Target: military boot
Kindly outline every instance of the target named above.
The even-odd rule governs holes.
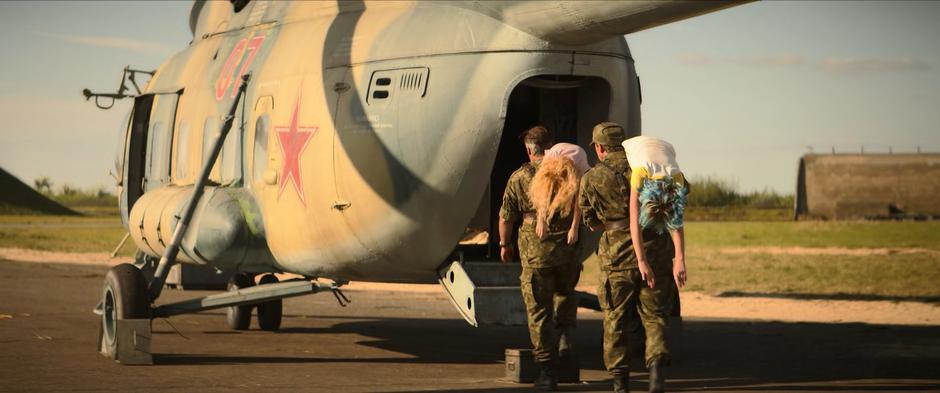
[[[649,393],[661,393],[665,391],[664,382],[664,373],[663,375],[664,362],[660,359],[658,359],[653,361],[649,368]]]
[[[613,393],[629,393],[629,375],[624,375],[620,376],[613,376]]]
[[[557,389],[558,379],[554,364],[550,362],[539,362],[540,371],[539,377],[535,380],[534,385],[535,387],[545,391],[554,391]]]

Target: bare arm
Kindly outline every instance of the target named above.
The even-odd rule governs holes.
[[[573,217],[571,225],[568,234],[567,240],[569,245],[574,245],[578,241],[581,216],[581,211],[577,201],[578,198],[575,198],[573,205]]]
[[[500,246],[500,255],[502,263],[509,263],[512,259],[514,247],[512,245],[512,231],[515,225],[514,221],[507,220],[503,218],[500,218],[499,223],[499,230],[500,242],[508,246]]]
[[[687,279],[687,273],[684,258],[685,254],[684,245],[684,228],[680,228],[670,233],[675,247],[675,251],[673,273],[676,284],[680,288],[684,287]]]
[[[684,260],[685,253],[684,246],[684,228],[680,228],[671,232],[671,236],[674,244],[675,252],[675,260]]]
[[[650,288],[654,288],[655,280],[653,273],[646,259],[645,251],[643,248],[643,237],[642,230],[639,223],[639,210],[638,191],[631,186],[629,206],[629,214],[631,238],[642,278],[645,280]]]

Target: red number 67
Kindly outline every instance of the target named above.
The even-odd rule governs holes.
[[[256,36],[249,39],[247,38],[241,40],[234,46],[221,71],[215,85],[215,99],[221,101],[225,96],[226,91],[232,86],[231,91],[231,97],[234,98],[241,84],[241,76],[245,74],[252,62],[265,39],[265,36]],[[241,61],[247,49],[248,55],[244,62]],[[235,71],[241,62],[242,66],[236,76]]]

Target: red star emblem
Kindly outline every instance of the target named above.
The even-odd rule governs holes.
[[[275,127],[278,137],[279,144],[284,157],[284,161],[281,173],[281,179],[278,194],[278,201],[288,183],[292,183],[294,189],[299,197],[302,204],[305,205],[305,200],[302,181],[302,175],[300,163],[301,156],[313,134],[317,131],[318,127],[302,127],[298,126],[298,116],[301,100],[301,93],[299,92],[298,97],[295,103],[289,126],[285,127]]]

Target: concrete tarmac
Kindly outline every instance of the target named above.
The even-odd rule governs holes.
[[[404,392],[417,391],[479,392],[532,391],[530,386],[504,382],[504,349],[530,347],[525,327],[472,328],[461,319],[442,293],[365,290],[347,290],[352,303],[343,309],[329,293],[285,300],[282,328],[279,332],[260,332],[254,320],[250,331],[236,332],[228,330],[222,310],[153,321],[154,366],[121,366],[95,353],[99,318],[91,312],[100,295],[105,266],[0,261],[0,391],[174,391],[191,392],[274,391]],[[796,323],[737,320],[686,319],[667,386],[670,391],[748,391],[752,392],[815,391],[940,391],[940,327],[855,324]],[[601,313],[581,309],[579,339],[583,383],[561,385],[561,391],[610,392],[610,383],[601,361]],[[160,303],[196,297],[208,292],[165,290]],[[631,391],[646,391],[646,372],[638,369],[631,381]]]

